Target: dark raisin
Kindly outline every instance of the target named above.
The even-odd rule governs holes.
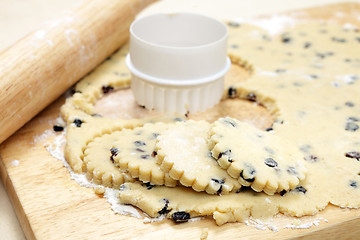
[[[223,155],[228,156],[228,160],[227,161],[231,163],[233,162],[233,160],[230,156],[231,152],[231,150],[226,150],[226,151],[219,153],[218,158],[219,160]]]
[[[309,155],[303,158],[306,160],[306,161],[314,163],[314,162],[318,162],[319,160],[319,158],[317,156],[313,155]]]
[[[220,185],[220,186],[216,193],[217,195],[221,195],[222,191],[223,185]]]
[[[231,150],[229,150],[231,149],[227,150],[223,152],[219,153],[218,158],[219,160],[223,155],[228,156],[231,154]]]
[[[119,150],[120,149],[114,147],[110,149],[111,154],[114,156],[116,156],[118,154]]]
[[[284,73],[288,70],[284,69],[276,69],[275,72],[278,73]]]
[[[227,118],[223,120],[224,122],[225,123],[232,126],[233,127],[237,127],[237,126],[236,122],[231,119]]]
[[[164,207],[159,211],[157,212],[162,215],[164,214],[166,214],[171,211],[169,210],[168,209],[169,200],[168,200],[164,198],[163,200],[165,203]]]
[[[354,107],[354,103],[352,102],[347,101],[346,103],[345,101],[345,105],[349,107]]]
[[[289,167],[287,170],[288,173],[294,175],[298,174],[297,173],[296,169],[293,167]]]
[[[346,151],[345,156],[349,158],[353,158],[357,160],[358,161],[360,161],[360,152],[354,151],[350,151],[352,152],[347,152]]]
[[[325,54],[321,53],[316,53],[316,56],[322,59],[323,59],[327,56]]]
[[[188,110],[184,115],[187,119],[188,118],[190,113]]]
[[[115,89],[111,86],[102,86],[102,90],[104,94],[106,94],[114,90]]]
[[[142,158],[140,159],[148,159],[152,156],[148,155],[150,154],[147,154],[139,156]]]
[[[178,117],[173,120],[176,122],[184,122],[186,121],[182,118]]]
[[[140,146],[144,146],[147,144],[145,142],[141,141],[136,141],[134,142],[135,146],[142,147]]]
[[[156,157],[157,153],[156,151],[153,151],[151,155],[152,157]]]
[[[104,117],[100,114],[96,113],[92,114],[91,115],[91,116],[96,117]]]
[[[282,36],[281,42],[282,41],[283,43],[287,43],[291,42],[291,38],[287,36]]]
[[[148,182],[144,184],[146,186],[147,190],[151,190],[154,186],[155,188],[155,185],[153,185],[149,182]]]
[[[74,123],[76,127],[81,127],[81,126],[83,122],[79,119],[76,119],[72,122]]]
[[[357,182],[353,181],[350,183],[350,185],[351,187],[356,188],[357,188]]]
[[[72,89],[71,88],[70,93],[71,96],[75,94],[76,93],[80,93],[81,95],[82,92],[78,90]]]
[[[136,151],[141,152],[145,152],[145,150],[138,148],[136,148]]]
[[[353,122],[347,122],[345,128],[346,131],[354,132],[358,130],[359,129],[359,125]]]
[[[294,188],[294,191],[304,193],[304,195],[307,191],[304,187],[300,186],[298,186]]]
[[[269,131],[267,132],[273,131],[273,127],[268,127],[270,128],[266,128],[265,131]]]
[[[305,42],[304,47],[306,49],[310,47],[311,47],[312,44],[309,42]]]
[[[218,158],[219,159],[224,155],[229,156],[231,154],[231,150],[230,149],[223,152],[219,153]]]
[[[346,41],[347,40],[343,38],[333,37],[330,39],[335,42],[341,43],[345,43]]]
[[[360,121],[360,119],[356,117],[349,117],[347,120],[347,121],[352,122],[356,122]]]
[[[64,127],[59,125],[55,125],[54,124],[53,129],[55,132],[59,132],[64,130]]]
[[[243,192],[248,190],[253,191],[250,186],[241,186],[240,189],[236,190],[236,194],[237,193]]]
[[[226,182],[222,179],[218,180],[220,179],[211,178],[213,179],[210,179],[216,183],[220,184],[224,184]]]
[[[283,190],[279,192],[280,196],[284,196],[287,192],[286,190]]]
[[[114,157],[117,156],[117,155],[119,151],[119,149],[114,147],[110,149],[111,154],[110,159],[112,162],[113,164],[114,162]]]
[[[236,97],[237,93],[236,87],[235,89],[233,86],[230,86],[228,89],[228,96],[229,98],[233,98]]]
[[[146,108],[145,105],[139,105],[141,108],[145,109]]]
[[[264,161],[265,164],[269,167],[277,167],[278,165],[278,163],[272,158],[266,158]]]
[[[254,102],[256,102],[257,98],[256,94],[252,93],[249,93],[246,97],[247,100]]]
[[[243,170],[240,174],[240,177],[244,179],[245,181],[250,182],[254,182],[255,178],[252,178],[248,179],[244,178],[243,174]],[[255,171],[254,170],[254,172],[255,172]]]
[[[179,212],[176,212],[172,214],[172,219],[177,223],[181,223],[186,222],[188,222],[186,221],[190,219],[190,214],[186,212],[182,211],[177,211]]]
[[[240,23],[234,22],[230,22],[229,21],[228,26],[233,27],[235,28],[240,27]]]

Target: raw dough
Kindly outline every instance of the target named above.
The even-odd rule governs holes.
[[[359,54],[360,34],[359,30],[321,23],[311,23],[296,26],[279,35],[273,36],[262,29],[247,24],[229,23],[229,54],[234,64],[245,66],[253,75],[246,81],[234,82],[224,90],[224,99],[245,99],[257,105],[265,106],[275,119],[274,124],[268,129],[273,135],[287,140],[287,144],[299,149],[304,159],[304,167],[308,169],[306,177],[292,190],[278,194],[270,195],[255,192],[250,189],[221,196],[195,192],[190,188],[179,187],[170,188],[159,186],[154,187],[144,186],[139,182],[127,183],[121,187],[120,198],[121,202],[136,205],[152,216],[166,214],[178,221],[184,221],[191,216],[213,216],[218,224],[244,220],[250,215],[256,217],[271,216],[279,212],[295,216],[311,215],[324,208],[330,203],[337,206],[353,208],[360,207],[360,164],[359,160],[360,150],[360,79],[360,61]],[[86,172],[83,156],[89,145],[104,142],[96,139],[124,128],[132,129],[148,122],[166,121],[158,118],[146,119],[116,120],[98,116],[93,108],[96,100],[114,90],[129,87],[129,75],[124,63],[124,57],[127,51],[126,46],[80,82],[75,88],[75,93],[62,108],[62,115],[68,124],[66,157],[73,169],[78,172]],[[167,117],[169,122],[176,117]],[[228,114],[225,110],[222,117]]]
[[[257,192],[263,191],[271,195],[277,192],[287,191],[296,187],[301,180],[305,179],[306,170],[303,166],[303,157],[299,149],[288,143],[286,139],[282,139],[271,132],[261,131],[246,123],[227,117],[220,119],[214,123],[210,131],[210,144],[212,147],[212,154],[214,158],[218,159],[218,163],[222,168],[226,169],[230,176],[239,180],[240,183],[245,186],[250,186]]]
[[[177,181],[169,177],[169,175],[160,170],[160,166],[155,163],[155,145],[157,137],[172,124],[159,123],[150,123],[146,124],[142,127],[138,127],[132,130],[128,129],[125,129],[117,134],[112,143],[112,149],[114,149],[114,153],[112,157],[114,163],[124,171],[128,172],[133,178],[139,178],[142,182],[149,183],[153,185],[163,185],[172,187],[177,185]]]
[[[196,191],[205,191],[210,194],[226,194],[233,190],[238,190],[241,186],[234,178],[230,177],[224,169],[221,169],[211,154],[209,147],[208,140],[210,124],[204,121],[194,121],[190,120],[185,122],[179,122],[163,131],[157,138],[156,149],[157,154],[156,158],[163,171],[169,173],[169,176],[176,180],[179,180],[182,185],[191,187]]]

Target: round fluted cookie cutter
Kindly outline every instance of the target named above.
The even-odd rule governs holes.
[[[130,27],[130,50],[125,62],[132,74],[132,88],[136,101],[147,109],[165,112],[176,112],[181,113],[203,111],[219,102],[223,94],[224,76],[229,69],[231,64],[226,52],[227,36],[227,28],[225,24],[215,19],[202,15],[190,13],[179,13],[175,14],[156,14],[144,17],[134,21]]]

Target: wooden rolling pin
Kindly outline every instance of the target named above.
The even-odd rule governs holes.
[[[124,43],[128,38],[128,30],[137,13],[155,0],[85,0],[79,6],[62,17],[47,23],[40,29],[22,39],[11,47],[0,53],[0,143],[1,143],[62,94],[77,81],[89,72]]]

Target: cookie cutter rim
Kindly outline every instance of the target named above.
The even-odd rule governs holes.
[[[131,57],[129,53],[126,58],[126,64],[129,69],[131,73],[139,77],[148,82],[151,82],[167,86],[190,86],[203,84],[215,81],[222,77],[227,73],[230,68],[231,64],[231,61],[229,57],[226,58],[226,64],[224,68],[219,72],[210,76],[196,79],[186,80],[171,79],[171,81],[167,80],[168,79],[159,78],[149,75],[140,71],[134,67],[131,61]]]
[[[228,30],[226,25],[222,22],[210,17],[204,15],[192,13],[183,13],[169,14],[164,13],[150,15],[136,20],[131,24],[130,31],[130,51],[126,58],[126,64],[130,71],[132,76],[132,88],[136,101],[147,109],[165,112],[174,112],[183,113],[189,111],[193,112],[206,110],[219,102],[223,94],[224,76],[229,69],[231,65],[230,59],[227,55],[226,49]],[[190,40],[188,45],[174,45],[171,41],[174,36],[164,36],[167,32],[160,27],[172,32],[167,23],[175,20],[180,18],[180,28],[175,22],[175,27],[180,33],[186,24],[181,22],[182,19],[187,24],[193,19],[194,24],[186,25],[194,34],[189,34],[187,30],[183,33],[188,35],[181,40]],[[162,31],[164,31],[154,37],[151,31],[151,18],[155,19],[152,24],[157,23]],[[157,42],[163,39],[157,36],[159,35],[168,40],[170,39],[170,43]],[[136,29],[139,33],[134,32],[134,26],[140,23],[144,24]],[[196,27],[202,31],[200,34],[196,33]],[[173,32],[173,35],[179,36],[178,32]],[[158,28],[153,31],[159,33],[159,27]],[[164,70],[163,66],[169,66],[169,68]],[[165,101],[165,104],[159,103],[160,100]],[[169,96],[176,93],[176,96]],[[164,25],[161,24],[165,21]]]

